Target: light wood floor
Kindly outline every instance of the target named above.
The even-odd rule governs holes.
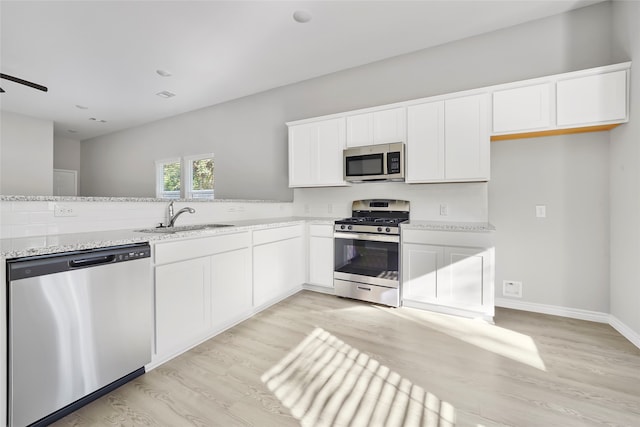
[[[392,309],[306,291],[302,291],[81,409],[55,424],[61,426],[295,426],[300,424],[261,381],[261,377],[317,328],[321,328],[455,408],[456,421],[458,426],[640,426],[640,351],[608,325],[498,308],[494,325],[406,308]]]

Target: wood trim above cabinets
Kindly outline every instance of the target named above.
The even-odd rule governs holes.
[[[551,130],[529,132],[512,134],[494,135],[490,137],[491,142],[507,140],[541,137],[561,135],[581,133],[607,131],[619,126],[621,123],[600,125],[576,128],[555,129]]]

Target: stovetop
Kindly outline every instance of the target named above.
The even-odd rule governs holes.
[[[409,220],[409,202],[400,200],[374,199],[369,199],[365,200],[357,200],[352,203],[352,217],[342,219],[335,221],[334,230],[338,232],[357,232],[381,234],[399,234],[399,224]]]
[[[335,221],[336,224],[347,224],[370,225],[375,225],[373,226],[382,225],[396,225],[408,220],[407,218],[390,218],[368,217],[350,217]]]

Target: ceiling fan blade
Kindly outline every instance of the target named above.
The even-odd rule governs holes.
[[[28,86],[32,88],[46,92],[48,91],[48,88],[44,86],[31,82],[15,77],[0,73],[0,78],[12,81],[16,83],[17,83]],[[2,92],[6,92],[3,89]]]

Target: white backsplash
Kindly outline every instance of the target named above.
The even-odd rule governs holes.
[[[168,203],[155,201],[125,201],[114,201],[0,201],[0,238],[10,238],[122,229],[151,228],[165,221],[165,214]],[[196,210],[195,214],[182,214],[177,221],[177,225],[185,225],[203,223],[231,223],[235,220],[288,217],[292,216],[293,204],[289,202],[220,201],[222,202],[175,202],[175,212],[188,205]],[[72,210],[74,216],[63,217],[55,215],[56,205],[66,210]]]
[[[410,215],[411,219],[433,221],[474,222],[488,222],[488,186],[487,182],[473,183],[412,184],[388,182],[360,183],[344,187],[300,188],[294,190],[293,215],[298,216],[331,217],[345,217],[351,215],[351,204],[353,200],[382,198],[406,200],[410,201]],[[442,205],[446,205],[447,215],[440,215]]]

